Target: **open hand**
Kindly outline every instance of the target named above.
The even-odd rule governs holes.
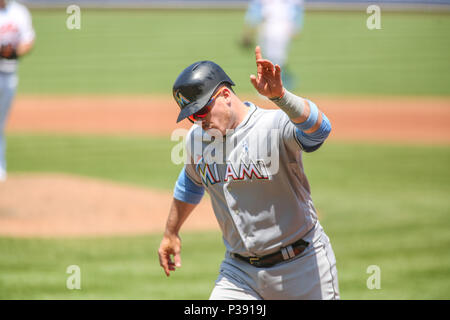
[[[255,50],[255,54],[257,67],[257,76],[253,75],[250,76],[250,80],[255,88],[261,95],[265,96],[270,99],[273,98],[278,98],[283,96],[284,90],[281,78],[281,69],[279,65],[274,66],[272,62],[266,59],[262,58],[261,50],[259,46],[256,46]]]

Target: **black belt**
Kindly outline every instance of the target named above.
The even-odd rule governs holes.
[[[259,257],[248,257],[242,256],[238,254],[233,254],[231,255],[250,264],[256,267],[261,268],[265,268],[270,267],[276,264],[290,259],[300,254],[308,247],[309,243],[301,239],[288,246],[282,248],[278,251],[274,253]]]

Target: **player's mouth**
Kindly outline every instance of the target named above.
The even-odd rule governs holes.
[[[202,128],[205,132],[206,131],[212,128],[211,124],[210,123],[206,124],[205,122],[202,122]]]

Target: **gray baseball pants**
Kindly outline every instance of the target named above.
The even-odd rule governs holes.
[[[5,154],[6,144],[4,133],[5,128],[7,119],[17,87],[18,79],[16,73],[10,73],[0,72],[0,170],[6,171],[6,158]]]
[[[220,273],[209,300],[260,300],[264,299],[273,300],[289,300],[293,299],[304,300],[335,300],[340,299],[335,256],[328,237],[322,230],[320,236],[300,255],[269,268],[257,268],[245,262],[233,257],[227,252],[220,268]]]

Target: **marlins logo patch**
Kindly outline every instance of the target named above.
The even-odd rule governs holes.
[[[181,94],[180,90],[176,91],[175,96],[174,94],[175,99],[180,107],[182,108],[191,102],[189,100]]]

